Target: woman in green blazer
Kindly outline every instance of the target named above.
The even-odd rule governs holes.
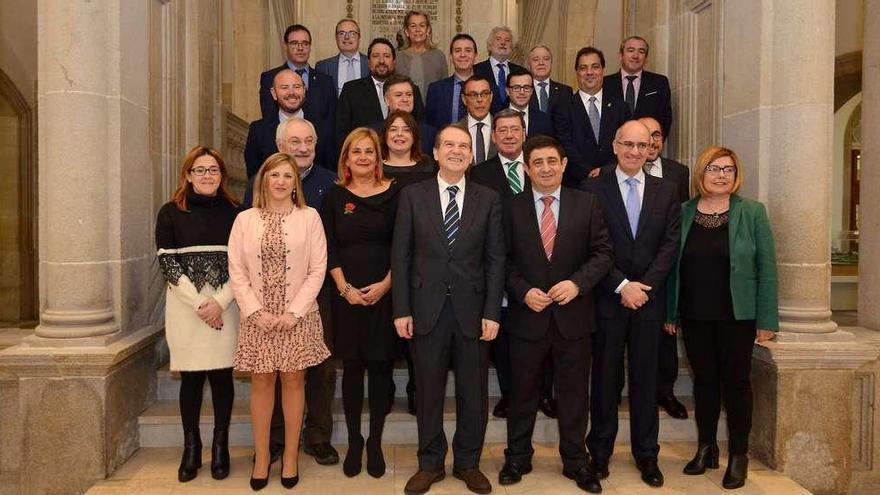
[[[761,203],[736,195],[743,181],[743,172],[737,154],[726,148],[710,147],[701,154],[692,172],[692,185],[697,196],[682,205],[682,232],[678,265],[670,272],[667,332],[673,334],[682,329],[687,354],[694,376],[695,415],[699,434],[699,447],[694,458],[684,469],[685,474],[700,475],[708,468],[717,468],[719,454],[716,437],[722,399],[727,415],[729,438],[729,461],[722,485],[729,489],[742,487],[747,476],[749,431],[751,427],[752,403],[750,372],[753,343],[771,339],[778,328],[777,277],[774,242],[766,210]]]

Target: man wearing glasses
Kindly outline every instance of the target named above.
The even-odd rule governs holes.
[[[611,98],[603,94],[603,83],[605,63],[604,53],[593,47],[584,47],[577,52],[575,66],[579,90],[571,95],[566,102],[555,109],[553,116],[555,131],[569,158],[564,185],[581,189],[591,170],[604,166],[613,161],[612,144],[614,134],[623,122],[629,119],[629,110],[621,99]]]
[[[662,486],[664,479],[657,462],[659,451],[657,393],[658,346],[666,313],[666,278],[678,254],[681,211],[677,188],[673,183],[645,173],[644,167],[651,141],[650,130],[640,121],[628,121],[619,128],[614,136],[613,149],[618,163],[604,167],[599,177],[587,181],[587,191],[599,196],[615,255],[614,266],[596,289],[597,330],[593,335],[593,354],[590,415],[592,420],[586,443],[592,457],[594,471],[601,479],[607,476],[618,428],[618,399],[623,376],[625,353],[629,390],[631,451],[643,481],[653,487]]]
[[[466,128],[471,136],[473,160],[471,165],[481,163],[497,155],[496,147],[491,139],[492,131],[492,118],[490,114],[493,97],[491,82],[486,76],[474,75],[464,81],[461,98],[467,112],[466,116],[456,123],[461,126]]]
[[[506,90],[510,104],[509,108],[522,113],[525,124],[526,137],[540,135],[555,136],[552,121],[548,114],[540,111],[538,103],[532,99],[533,83],[531,73],[519,73],[508,76]]]
[[[359,52],[360,34],[359,26],[355,20],[346,18],[339,21],[335,29],[335,38],[339,53],[334,56],[319,61],[315,67],[316,71],[329,75],[333,80],[337,95],[342,92],[342,88],[347,82],[368,76],[369,72],[367,56]]]

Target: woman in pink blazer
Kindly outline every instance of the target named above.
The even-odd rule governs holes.
[[[251,411],[255,451],[254,467],[250,482],[252,490],[260,490],[267,485],[270,462],[269,437],[276,374],[280,374],[286,435],[281,478],[282,485],[291,489],[298,481],[297,456],[304,405],[304,370],[327,359],[330,353],[324,343],[323,330],[316,299],[324,279],[327,261],[326,241],[321,220],[316,210],[306,206],[304,193],[295,163],[289,155],[276,153],[266,160],[255,177],[252,208],[239,214],[232,228],[229,241],[229,268],[231,285],[241,313],[241,329],[234,361],[235,370],[252,372]]]

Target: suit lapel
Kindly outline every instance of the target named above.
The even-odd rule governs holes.
[[[643,70],[641,76],[639,91],[636,102],[636,110],[637,110],[642,101],[642,97],[644,96],[646,92],[649,92],[653,90],[652,83],[651,79],[647,72]]]
[[[614,110],[613,105],[613,100],[606,100],[603,97],[603,107],[600,120],[600,136],[595,137],[597,144],[599,143],[601,138],[611,133],[616,132],[616,129],[610,129],[612,120],[611,115]]]
[[[480,194],[476,187],[472,187],[474,183],[470,184],[466,184],[464,196],[463,209],[460,220],[460,229],[457,237],[460,238],[467,233],[468,230],[473,221],[475,215],[474,211],[477,205],[476,204],[480,199]]]
[[[541,256],[546,260],[546,254],[543,248],[543,243],[540,230],[539,221],[533,194],[530,189],[527,193],[523,193],[523,199],[518,201],[519,206],[523,214],[519,216],[519,220],[529,222],[529,225],[526,231],[531,231],[532,235],[530,236],[533,241],[533,247],[536,251]],[[516,199],[521,199],[517,197]]]
[[[602,175],[605,186],[605,193],[608,197],[611,205],[611,209],[618,219],[630,239],[634,239],[633,238],[626,211],[625,205],[618,185],[614,167],[610,171]]]
[[[557,226],[554,250],[554,253],[558,252],[559,243],[561,239],[566,239],[577,212],[575,211],[576,207],[570,194],[564,188],[560,190],[559,207],[559,216],[557,219]]]
[[[645,173],[645,186],[641,210],[639,216],[639,221],[636,236],[642,231],[653,209],[657,192],[656,188],[657,186],[655,182],[650,180],[648,175]]]
[[[741,219],[742,209],[740,206],[740,201],[739,197],[735,195],[731,195],[729,201],[729,229],[728,233],[729,241],[729,251],[732,257],[734,251],[734,247],[737,229]]]
[[[576,122],[582,123],[586,129],[586,133],[588,137],[592,137],[595,143],[598,143],[598,136],[595,136],[593,132],[592,127],[589,123],[589,117],[584,101],[578,93],[574,93],[573,99],[575,99],[573,107],[573,121]],[[600,119],[600,130],[602,120],[604,120],[604,112],[603,115]]]
[[[432,221],[430,222],[436,227],[438,234],[443,241],[446,242],[446,235],[443,226],[443,219],[444,213],[441,208],[439,185],[436,177],[432,180],[426,180],[422,182],[424,188],[426,188],[426,194],[428,205],[434,204],[433,208],[430,206],[425,208]]]

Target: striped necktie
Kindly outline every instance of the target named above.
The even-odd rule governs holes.
[[[508,184],[511,190],[514,194],[518,194],[523,190],[521,181],[520,180],[517,169],[519,162],[517,161],[511,161],[506,164],[507,168],[507,176]]]
[[[552,258],[553,249],[554,247],[557,227],[555,217],[551,206],[555,198],[552,196],[545,196],[541,198],[544,204],[544,209],[541,216],[540,231],[542,243],[548,260]]]
[[[458,206],[455,200],[456,195],[459,190],[458,186],[453,185],[446,188],[449,195],[449,201],[446,207],[444,217],[444,228],[448,245],[450,249],[451,249],[456,239],[459,229],[460,217]]]

